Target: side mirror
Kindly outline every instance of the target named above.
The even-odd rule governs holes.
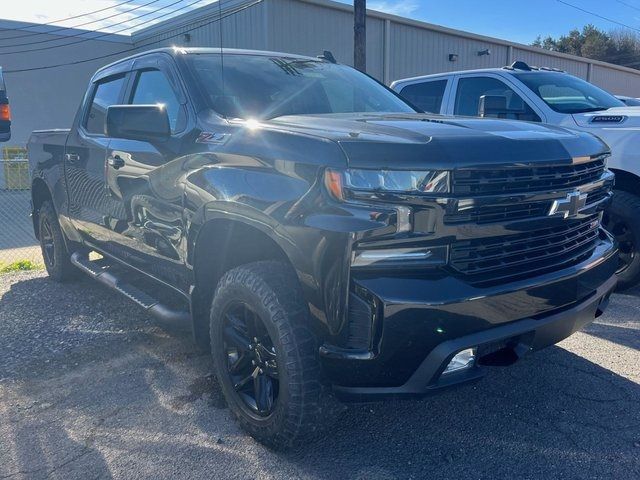
[[[168,115],[164,105],[114,105],[108,107],[106,117],[105,133],[108,137],[147,141],[164,141],[170,137],[170,128]]]
[[[505,96],[489,95],[482,95],[479,100],[478,113],[479,117],[497,117],[504,116],[508,113],[507,104],[507,99]]]
[[[480,117],[509,118],[524,119],[519,116],[525,114],[526,110],[525,104],[523,99],[516,95],[513,95],[509,101],[506,96],[492,95],[482,95],[479,100],[478,114]]]

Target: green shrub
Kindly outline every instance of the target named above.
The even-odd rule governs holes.
[[[0,273],[7,273],[20,271],[24,271],[37,270],[42,268],[42,266],[30,260],[20,260],[6,265],[0,264]]]

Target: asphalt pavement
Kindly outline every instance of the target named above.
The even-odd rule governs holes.
[[[218,479],[512,479],[635,479],[640,478],[640,289],[614,296],[608,311],[591,326],[554,347],[533,354],[510,368],[492,370],[482,381],[424,399],[352,406],[340,415],[334,427],[317,440],[289,453],[273,453],[244,434],[233,421],[212,375],[209,356],[196,351],[186,327],[159,323],[122,298],[88,279],[63,285],[48,280],[43,272],[0,275],[0,478],[119,479],[209,478]]]

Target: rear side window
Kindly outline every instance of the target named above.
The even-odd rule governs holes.
[[[425,112],[436,113],[440,113],[443,98],[447,83],[446,79],[413,84],[405,87],[400,91],[400,95],[411,103]]]
[[[469,116],[479,116],[480,106],[480,99],[484,96],[506,97],[506,111],[498,117],[501,118],[531,121],[541,121],[540,117],[534,112],[527,102],[512,89],[503,82],[495,78],[489,77],[469,77],[459,79],[457,88],[454,112],[455,115]]]
[[[93,99],[88,112],[85,123],[85,127],[88,132],[96,134],[104,134],[106,113],[107,108],[112,105],[118,104],[124,83],[125,77],[120,76],[99,82],[94,91]]]
[[[155,70],[148,70],[140,72],[133,95],[132,104],[141,105],[164,104],[168,114],[172,134],[173,133],[184,130],[186,119],[184,110],[178,99],[173,88],[166,77],[161,71]]]

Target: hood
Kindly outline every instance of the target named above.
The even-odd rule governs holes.
[[[616,107],[601,111],[572,114],[573,118],[578,127],[599,129],[606,128],[619,128],[640,127],[640,106],[624,106],[622,107]]]
[[[288,116],[271,120],[268,124],[274,127],[327,138],[337,142],[346,154],[349,165],[372,168],[416,168],[420,166],[447,169],[496,164],[523,165],[546,163],[571,163],[571,158],[598,155],[608,151],[607,146],[599,139],[589,134],[563,128],[518,121],[438,116],[419,114],[337,114],[331,115]]]

